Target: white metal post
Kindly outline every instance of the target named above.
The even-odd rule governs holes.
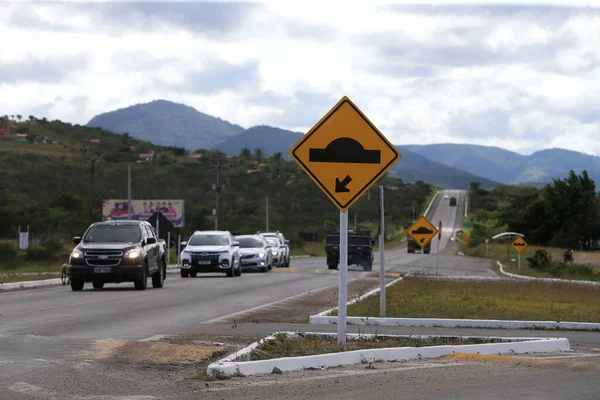
[[[518,268],[520,271],[521,267],[521,261],[520,252],[518,255]]]
[[[486,258],[488,258],[488,244],[485,245],[486,254]]]
[[[347,298],[348,247],[348,211],[344,212],[340,212],[340,226],[339,230],[340,234],[340,268],[339,279],[338,302],[338,348],[345,348],[346,342],[346,330]]]
[[[437,249],[436,256],[436,266],[439,270],[439,261],[440,243],[440,238],[438,234]]]
[[[181,265],[181,240],[182,238],[180,234],[179,233],[178,238],[177,246],[178,250],[177,256],[178,262],[178,267],[182,266]]]
[[[167,267],[169,266],[170,262],[170,232],[168,232],[167,237],[167,248],[166,246],[167,254]]]
[[[385,270],[384,258],[385,242],[384,211],[384,187],[380,185],[379,189],[380,205],[380,226],[379,239],[380,273],[380,317],[383,318],[385,317],[386,313]]]

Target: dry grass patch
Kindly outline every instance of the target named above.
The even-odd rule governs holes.
[[[491,282],[437,281],[408,277],[387,289],[387,318],[438,318],[463,319],[535,320],[593,322],[600,322],[600,288],[561,283],[509,281],[505,282]],[[377,295],[348,307],[348,316],[379,317],[379,296]]]
[[[420,347],[446,345],[464,345],[488,343],[499,343],[500,339],[490,339],[447,337],[424,338],[412,337],[389,337],[383,336],[369,337],[347,340],[345,349],[339,349],[336,337],[322,337],[310,336],[300,333],[295,336],[289,336],[284,333],[278,333],[271,339],[264,341],[250,353],[250,358],[243,361],[251,361],[264,360],[285,357],[296,357],[323,354],[336,353],[345,351],[405,347]]]

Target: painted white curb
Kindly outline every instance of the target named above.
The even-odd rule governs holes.
[[[519,279],[525,280],[542,281],[548,282],[567,283],[575,284],[579,285],[596,286],[600,287],[600,282],[587,281],[575,280],[571,280],[552,278],[544,278],[525,276],[507,272],[504,269],[502,264],[498,260],[496,265],[498,265],[502,274],[509,277]]]
[[[446,281],[502,281],[506,282],[513,281],[515,280],[497,276],[480,276],[458,275],[423,275],[411,273],[407,273],[404,277],[405,278],[411,277],[417,279],[429,280]]]
[[[349,306],[361,301],[365,299],[373,296],[379,293],[381,288],[377,288],[359,297],[354,299],[349,302],[347,302],[347,306]],[[317,314],[317,316],[323,316],[328,315],[337,310],[338,308],[337,306]],[[385,285],[386,288],[398,282],[403,280],[403,278],[401,277],[396,279]]]
[[[600,323],[576,322],[552,321],[532,321],[498,320],[459,319],[423,318],[390,318],[368,317],[346,317],[347,325],[372,326],[415,327],[436,327],[459,328],[478,328],[501,329],[546,329],[569,330],[600,331]],[[338,316],[326,316],[316,315],[310,317],[309,323],[317,325],[337,325]]]
[[[428,213],[435,200],[438,196],[440,192],[439,190],[438,190],[430,202],[428,206],[423,215],[426,216],[427,216]]]
[[[455,352],[474,354],[517,354],[541,352],[559,352],[571,350],[567,338],[501,338],[505,343],[497,343],[466,345],[448,345],[434,346],[370,349],[308,356],[279,358],[270,360],[250,361],[244,361],[257,346],[264,341],[275,337],[272,335],[243,349],[232,355],[209,365],[207,371],[208,376],[241,374],[247,376],[269,374],[276,368],[283,372],[303,370],[309,368],[321,369],[330,367],[380,361],[399,361],[430,358],[438,358]],[[337,337],[337,334],[305,333],[304,336]],[[294,332],[280,332],[276,334],[285,334],[289,336],[298,336]],[[356,339],[367,335],[348,335],[348,339]],[[419,338],[419,336],[405,336],[388,336],[392,337],[408,337]],[[493,339],[490,337],[480,337],[484,339]]]
[[[24,288],[30,288],[48,286],[54,285],[58,285],[62,283],[60,278],[55,278],[57,279],[52,279],[32,281],[26,281],[10,283],[6,283],[0,284],[0,290],[6,290]]]

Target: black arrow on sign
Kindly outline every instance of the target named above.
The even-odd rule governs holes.
[[[339,178],[336,178],[335,192],[338,193],[348,192],[351,190],[346,187],[352,180],[352,179],[348,174],[344,179],[343,181],[340,181]]]

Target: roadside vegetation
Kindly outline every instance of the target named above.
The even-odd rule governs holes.
[[[218,151],[200,149],[192,152],[182,148],[159,146],[132,138],[127,134],[117,135],[105,130],[31,117],[25,120],[3,120],[3,126],[26,137],[0,138],[0,254],[0,274],[34,271],[60,271],[60,263],[67,262],[72,237],[83,233],[90,223],[102,220],[102,199],[127,199],[127,167],[131,165],[132,199],[183,199],[185,206],[185,227],[171,232],[175,237],[180,233],[184,241],[196,230],[213,230],[216,193],[212,190],[217,174],[217,164],[221,164],[220,180],[225,186],[220,198],[219,228],[229,230],[234,234],[251,233],[265,230],[266,210],[266,195],[269,200],[269,230],[281,230],[289,241],[292,255],[324,255],[325,232],[339,223],[339,212],[295,162],[285,160],[281,153],[266,157],[261,149],[243,149],[237,157],[228,157]],[[424,212],[426,200],[436,189],[422,180],[410,185],[388,174],[376,183],[386,186],[386,247],[400,244],[404,234],[402,227],[408,220],[413,203],[417,205],[417,212]],[[371,227],[377,233],[378,204],[377,193],[374,188],[350,209],[350,221]],[[28,251],[16,250],[19,225],[24,231],[29,224],[31,237],[52,238],[33,241]],[[303,241],[302,233],[317,234],[317,242]],[[143,153],[154,153],[151,161],[139,157]],[[172,249],[171,264],[178,256]]]
[[[600,255],[597,251],[600,247],[600,199],[594,182],[584,170],[579,176],[572,171],[566,179],[555,179],[549,184],[541,188],[526,186],[514,186],[500,185],[489,191],[480,188],[479,184],[472,182],[468,190],[469,202],[469,216],[463,223],[463,231],[469,234],[469,242],[461,245],[461,250],[466,256],[485,257],[484,238],[490,238],[502,232],[516,232],[524,235],[529,247],[521,254],[521,269],[517,267],[518,259],[517,254],[509,244],[516,236],[500,238],[492,241],[488,247],[489,259],[500,261],[509,272],[530,276],[580,280],[600,281]],[[568,247],[575,250],[573,262],[563,262],[563,251]]]
[[[345,349],[338,348],[337,337],[317,337],[298,333],[296,337],[282,333],[278,333],[271,339],[264,341],[251,352],[249,361],[265,360],[283,357],[294,357],[334,353],[345,351],[400,347],[420,347],[446,345],[464,345],[501,342],[496,339],[463,338],[457,337],[439,337],[423,339],[416,337],[406,337],[398,338],[382,336],[360,338],[347,340]]]
[[[560,283],[521,281],[500,282],[486,281],[475,282],[430,280],[408,277],[388,288],[386,292],[387,309],[387,318],[428,318],[516,320],[600,322],[600,288]],[[379,317],[379,296],[374,296],[348,307],[348,315],[354,316]]]

